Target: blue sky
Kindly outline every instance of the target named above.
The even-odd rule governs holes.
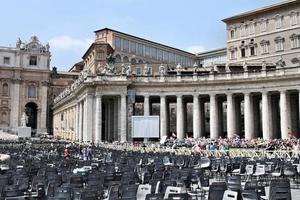
[[[24,41],[28,41],[31,35],[37,35],[42,43],[50,42],[50,49],[52,53],[51,63],[52,67],[55,66],[60,70],[67,70],[75,63],[81,60],[82,56],[94,38],[94,31],[106,27],[181,49],[189,51],[201,51],[224,47],[226,39],[225,25],[221,20],[227,17],[274,3],[280,2],[280,0],[85,0],[9,0],[1,2],[0,22],[1,26],[0,33],[0,46],[14,46],[18,36]]]

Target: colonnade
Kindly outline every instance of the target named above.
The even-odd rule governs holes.
[[[232,138],[238,136],[250,139],[260,137],[266,139],[279,138],[286,139],[290,137],[290,132],[297,136],[300,130],[299,123],[299,91],[295,91],[281,90],[282,91],[243,92],[236,92],[221,93],[213,92],[209,94],[186,94],[182,93],[177,95],[164,93],[160,95],[148,93],[142,94],[135,94],[140,97],[143,108],[143,115],[148,116],[152,114],[152,107],[153,99],[159,103],[160,127],[160,137],[167,136],[170,134],[170,104],[175,104],[176,114],[176,133],[178,138],[182,138],[186,137],[187,126],[192,124],[192,134],[194,138],[205,137],[215,138],[222,137]],[[64,132],[60,135],[66,138],[65,132],[75,134],[72,136],[68,135],[69,139],[81,141],[97,142],[104,141],[124,141],[131,140],[129,120],[134,113],[129,114],[129,107],[130,103],[126,94],[114,95],[87,94],[84,98],[54,114],[54,127],[57,132]],[[190,113],[192,117],[192,121],[186,121],[188,111],[187,107],[187,103],[192,103],[192,109]]]

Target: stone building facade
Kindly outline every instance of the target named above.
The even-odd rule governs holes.
[[[50,68],[50,62],[51,56],[49,44],[42,45],[36,36],[31,37],[29,42],[22,42],[19,38],[17,41],[15,47],[0,47],[0,119],[0,128],[6,131],[14,131],[21,125],[20,119],[24,111],[28,117],[27,126],[31,126],[33,133],[48,132],[52,123],[49,117],[50,105],[53,100],[55,93],[59,93],[65,89],[66,85],[73,81],[73,79],[77,78],[78,74],[64,76],[63,85],[58,84],[53,75],[53,71]],[[60,88],[53,92],[53,87]]]
[[[72,68],[76,70],[82,68],[78,79],[55,98],[53,107],[54,111],[53,129],[56,136],[86,142],[115,141],[129,141],[133,140],[131,133],[131,121],[133,115],[160,115],[160,137],[167,136],[174,131],[179,138],[184,138],[189,131],[194,138],[207,136],[211,138],[240,136],[249,139],[260,137],[265,139],[278,138],[286,139],[291,135],[300,136],[299,98],[300,94],[300,75],[299,56],[297,42],[291,44],[293,37],[297,38],[299,1],[292,0],[225,19],[229,36],[227,49],[228,63],[214,63],[214,66],[199,68],[200,59],[204,60],[210,56],[214,58],[224,55],[224,49],[197,55],[192,55],[182,51],[109,29],[102,29],[96,32],[95,42],[88,50],[83,57],[83,63]],[[268,41],[270,51],[262,53],[259,50],[264,41]],[[150,74],[150,64],[155,64],[156,68]],[[277,41],[284,41],[283,48],[277,45]],[[230,57],[234,48],[236,56]],[[267,21],[267,26],[261,25],[263,21]],[[242,54],[237,54],[241,49],[245,50]],[[139,64],[144,64],[141,69],[137,68]]]
[[[264,60],[268,63],[276,63],[281,58],[285,60],[285,64],[289,66],[295,66],[299,65],[300,47],[300,2],[297,0],[288,0],[280,3],[237,15],[223,20],[226,24],[227,28],[227,60],[229,64],[240,64],[244,62],[253,63],[259,63]]]

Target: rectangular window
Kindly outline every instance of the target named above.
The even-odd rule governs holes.
[[[236,59],[236,54],[234,50],[233,50],[231,51],[230,52],[230,58],[232,59]]]
[[[178,55],[176,55],[176,63],[175,64],[181,63],[180,56]]]
[[[291,16],[291,23],[292,27],[293,25],[297,25],[298,23],[298,14],[297,13],[293,13]]]
[[[261,20],[260,28],[261,32],[265,32],[267,29],[267,20],[263,20],[262,22]]]
[[[38,65],[37,64],[37,56],[30,56],[29,65],[34,66]]]
[[[36,98],[36,87],[34,85],[30,85],[28,88],[28,98]]]
[[[136,67],[136,74],[137,76],[141,76],[142,74],[142,67]]]
[[[163,61],[168,62],[169,57],[169,53],[165,51],[163,51]]]
[[[136,43],[132,41],[130,41],[130,52],[135,54],[136,52]]]
[[[281,16],[277,16],[275,19],[275,27],[276,29],[280,29],[282,26],[282,17]]]
[[[144,54],[144,46],[142,44],[138,44],[138,55],[143,56]]]
[[[268,48],[268,44],[264,43],[266,44],[262,44],[261,49],[261,54],[267,54],[269,52]]]
[[[115,48],[120,50],[121,48],[121,39],[119,37],[115,37]]]
[[[253,47],[250,47],[250,54],[251,56],[255,56],[255,47],[251,46]]]
[[[241,28],[241,36],[245,36],[246,34],[246,25],[242,25]]]
[[[157,58],[158,60],[162,60],[163,58],[163,54],[162,50],[158,49],[157,50]]]
[[[4,57],[3,62],[3,64],[8,65],[10,64],[10,57]]]
[[[146,45],[145,46],[145,55],[146,57],[150,57],[150,47]]]
[[[230,38],[233,39],[235,38],[235,32],[236,31],[232,30],[230,32]]]
[[[253,23],[251,23],[249,27],[249,31],[251,35],[255,33],[255,24]]]
[[[241,56],[242,58],[246,57],[246,53],[245,48],[242,48],[241,51]]]
[[[169,53],[169,61],[170,63],[174,63],[175,61],[175,57],[174,53]]]
[[[299,36],[293,37],[291,43],[292,41],[292,48],[299,48],[300,46],[300,34]]]
[[[280,40],[275,43],[275,47],[276,51],[283,51],[284,49],[283,42],[284,41]]]
[[[151,50],[151,57],[155,59],[157,59],[157,49],[154,47],[152,47]]]
[[[123,39],[123,50],[129,52],[129,41],[127,39]]]

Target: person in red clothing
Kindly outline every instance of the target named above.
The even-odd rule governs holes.
[[[70,153],[69,153],[68,149],[65,149],[63,154],[64,158],[69,158],[70,157]]]

